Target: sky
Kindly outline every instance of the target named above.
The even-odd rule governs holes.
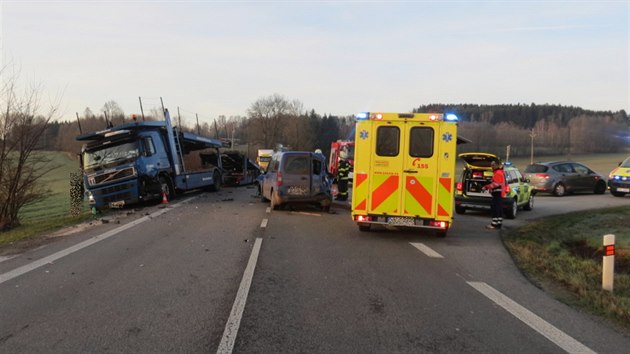
[[[44,101],[59,103],[60,120],[73,120],[88,107],[97,114],[107,101],[116,101],[126,114],[140,113],[140,99],[145,112],[160,107],[160,98],[172,113],[178,109],[183,119],[211,122],[219,116],[244,116],[255,101],[276,94],[301,102],[305,111],[344,116],[366,111],[407,112],[423,104],[556,104],[597,110],[630,112],[629,0],[562,1],[558,0],[498,1],[174,1],[69,1],[0,0],[0,39],[2,66],[6,71],[19,72],[19,82],[26,86],[39,85]]]

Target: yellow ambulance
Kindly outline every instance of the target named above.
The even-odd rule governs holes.
[[[458,118],[452,114],[412,113],[370,113],[356,114],[355,147],[355,159],[352,196],[352,217],[361,231],[369,231],[372,225],[424,228],[435,230],[438,236],[444,237],[452,223],[453,217],[453,210]]]

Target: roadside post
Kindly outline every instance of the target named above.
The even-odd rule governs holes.
[[[613,291],[614,274],[615,242],[615,235],[611,234],[603,235],[603,251],[604,249],[602,268],[602,288],[611,292]]]

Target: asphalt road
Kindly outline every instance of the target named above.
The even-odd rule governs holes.
[[[518,270],[504,248],[497,232],[483,229],[490,219],[487,213],[473,212],[457,216],[449,235],[443,239],[426,232],[380,229],[361,233],[351,220],[349,211],[337,204],[330,215],[305,206],[271,212],[255,195],[255,189],[242,187],[189,195],[172,202],[165,208],[159,205],[147,207],[106,224],[94,226],[0,262],[0,353],[74,352],[185,352],[286,353],[305,352],[327,353],[352,352],[379,353],[402,352],[513,352],[536,353],[580,352],[619,353],[630,349],[630,336],[600,320],[565,306],[531,284]],[[533,212],[520,212],[516,220],[506,220],[504,226],[509,229],[536,217],[583,209],[630,204],[630,197],[615,198],[607,194],[556,197],[538,196]]]

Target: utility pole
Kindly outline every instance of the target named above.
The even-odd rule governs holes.
[[[530,151],[531,149],[531,155],[530,164],[533,164],[534,162],[534,138],[536,135],[534,131],[534,128],[532,128],[531,132],[529,135],[531,139],[531,146]]]

